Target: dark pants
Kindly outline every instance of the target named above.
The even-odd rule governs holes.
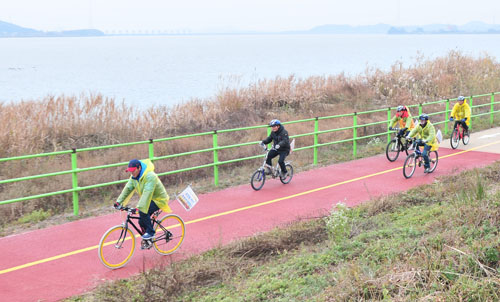
[[[279,159],[278,162],[280,166],[282,173],[287,173],[286,167],[284,162],[286,157],[289,153],[289,151],[278,151],[273,149],[269,151],[266,161],[266,164],[272,166],[272,159],[277,156],[279,155]]]
[[[457,127],[457,124],[461,124],[465,131],[468,131],[468,127],[466,123],[467,122],[463,122],[459,120],[457,120],[456,122],[455,120],[454,129]]]
[[[152,222],[150,217],[153,213],[159,209],[159,208],[154,201],[151,201],[149,209],[147,214],[142,212],[143,211],[139,211],[139,224],[144,231],[152,235],[156,234],[155,233]]]
[[[432,146],[424,143],[418,143],[417,146],[424,146],[424,149],[422,153],[422,156],[424,160],[424,167],[426,168],[430,168],[429,157],[429,152]]]

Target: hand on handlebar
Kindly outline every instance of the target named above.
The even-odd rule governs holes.
[[[392,131],[394,129],[391,127],[389,127],[389,130]]]
[[[113,205],[114,208],[116,209],[120,209],[123,207],[117,202],[116,201]]]
[[[450,116],[449,121],[453,121],[454,119],[455,118],[451,117]]]

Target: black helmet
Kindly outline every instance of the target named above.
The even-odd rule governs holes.
[[[464,101],[465,99],[465,97],[463,96],[458,96],[457,101]]]
[[[270,121],[269,126],[273,127],[274,126],[281,125],[281,123],[278,119],[274,119]]]
[[[419,116],[419,120],[429,120],[429,116],[426,114],[422,114]]]
[[[397,112],[405,111],[407,109],[403,106],[401,105],[397,107]]]

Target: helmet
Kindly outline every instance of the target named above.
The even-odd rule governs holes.
[[[426,114],[422,114],[419,116],[419,120],[429,120],[429,116]]]
[[[464,101],[465,99],[465,97],[463,96],[458,96],[457,101]]]
[[[406,111],[406,108],[403,106],[401,105],[397,107],[397,112]]]
[[[270,121],[269,126],[273,127],[274,126],[281,125],[281,122],[279,120],[275,119],[274,119]]]

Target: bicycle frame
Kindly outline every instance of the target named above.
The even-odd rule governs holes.
[[[268,149],[266,148],[263,150],[267,152],[264,159],[262,166],[258,169],[261,171],[266,172],[266,169],[269,169],[269,167],[266,163],[269,153],[271,150],[275,150],[274,148]],[[279,162],[276,162],[276,165],[273,167],[272,165],[271,168],[270,174],[273,178],[277,178],[279,176],[278,172],[282,170],[280,170]],[[290,162],[289,161],[285,161],[285,165],[290,164]]]
[[[137,216],[132,216],[132,209],[130,208],[125,207],[121,210],[126,211],[127,211],[127,216],[125,220],[122,224],[124,228],[124,232],[121,237],[120,235],[119,242],[123,236],[123,238],[125,238],[124,234],[126,234],[126,230],[129,229],[129,223],[141,236],[146,232],[141,229],[137,227],[133,220],[138,220],[141,218]],[[161,213],[161,208],[153,213],[151,217],[152,223],[154,228],[155,224],[158,224],[160,228],[164,231],[164,234],[168,234],[168,230],[161,225],[157,219]],[[163,235],[158,238],[149,239],[148,241],[152,241],[150,242],[153,243],[164,239]]]

